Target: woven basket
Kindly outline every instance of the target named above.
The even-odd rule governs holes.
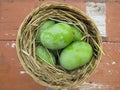
[[[24,68],[27,73],[38,83],[45,86],[53,88],[59,88],[57,89],[64,88],[71,88],[82,84],[93,72],[98,64],[99,64],[101,55],[102,55],[101,44],[101,38],[98,30],[96,26],[92,20],[84,13],[81,10],[66,4],[60,3],[46,3],[48,4],[43,4],[38,7],[29,14],[22,23],[19,29],[16,42],[17,53],[20,61]],[[46,63],[43,64],[39,63],[35,54],[35,44],[36,46],[35,38],[37,34],[37,31],[40,25],[47,19],[56,20],[54,21],[63,22],[68,22],[66,23],[75,25],[81,29],[81,31],[83,34],[84,35],[83,40],[90,43],[93,49],[94,53],[92,58],[90,62],[82,67],[78,69],[72,71],[68,71],[60,69],[59,66],[53,66]]]

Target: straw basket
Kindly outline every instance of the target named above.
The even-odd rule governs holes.
[[[98,64],[99,64],[101,55],[102,54],[101,45],[101,38],[98,30],[96,26],[92,20],[84,13],[81,10],[66,4],[60,3],[51,3],[47,4],[43,4],[38,7],[29,14],[22,23],[19,29],[16,42],[17,53],[20,61],[23,66],[25,70],[36,82],[40,84],[48,87],[60,89],[61,88],[71,88],[82,84],[93,72]],[[94,53],[92,58],[90,62],[82,67],[78,69],[71,71],[67,71],[60,68],[56,65],[57,66],[53,66],[49,64],[45,63],[44,64],[39,63],[35,54],[35,46],[36,44],[35,39],[37,32],[39,26],[47,19],[56,20],[54,21],[63,22],[68,22],[66,23],[75,25],[80,28],[84,36],[83,35],[83,40],[90,43],[93,49]]]

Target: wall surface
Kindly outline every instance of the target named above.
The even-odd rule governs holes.
[[[92,18],[93,18],[96,23],[98,26],[103,37],[103,47],[105,54],[102,58],[100,64],[96,70],[94,74],[92,74],[90,78],[86,81],[85,81],[81,87],[71,90],[120,90],[120,10],[120,2],[116,0],[106,2],[102,3],[96,1],[98,0],[92,0],[95,2],[84,2],[81,0],[44,0],[44,2],[53,1],[55,1],[67,3],[72,5],[82,10],[86,13]],[[0,90],[44,90],[47,88],[34,82],[32,78],[28,75],[26,73],[22,67],[18,59],[16,52],[16,43],[15,45],[18,29],[21,23],[25,17],[27,15],[35,8],[41,3],[37,0],[0,0]]]

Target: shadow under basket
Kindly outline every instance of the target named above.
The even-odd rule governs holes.
[[[70,5],[61,3],[44,3],[46,4],[42,4],[31,12],[24,20],[19,28],[19,29],[16,42],[16,47],[18,56],[21,63],[27,73],[38,83],[45,86],[58,89],[63,88],[70,88],[74,87],[79,86],[93,73],[95,69],[98,65],[100,61],[100,59],[102,55],[101,43],[101,38],[98,30],[96,26],[90,17],[89,17],[83,12],[81,10],[74,7]],[[84,36],[83,35],[83,40],[87,42],[92,45],[93,51],[93,56],[90,62],[83,66],[78,69],[73,70],[71,71],[67,71],[60,68],[56,65],[57,66],[53,66],[49,64],[45,63],[42,64],[38,62],[35,52],[35,48],[36,44],[35,39],[39,26],[47,19],[55,20],[56,21],[61,22],[65,22],[76,26],[80,29]]]

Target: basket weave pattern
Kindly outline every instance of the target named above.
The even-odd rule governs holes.
[[[18,33],[16,45],[18,55],[21,63],[26,71],[37,83],[53,88],[69,88],[79,85],[85,81],[91,74],[95,69],[98,64],[99,64],[101,55],[101,40],[99,32],[96,26],[93,22],[88,16],[78,9],[69,5],[64,4],[60,3],[53,3],[49,4],[43,4],[41,5],[30,13],[25,19],[21,25]],[[57,66],[53,66],[46,63],[40,64],[42,63],[39,63],[35,54],[35,44],[36,46],[35,38],[37,34],[37,31],[40,25],[47,19],[55,20],[56,21],[61,22],[65,22],[69,24],[75,25],[80,28],[80,29],[83,34],[84,35],[83,40],[90,43],[93,48],[94,53],[92,58],[90,62],[82,67],[78,69],[71,71],[68,72],[68,71],[63,70]]]

